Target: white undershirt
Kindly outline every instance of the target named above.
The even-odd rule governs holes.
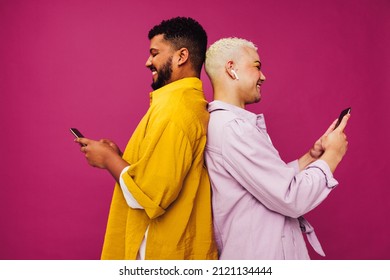
[[[136,200],[130,192],[127,187],[123,179],[123,174],[126,173],[130,166],[126,166],[122,171],[119,178],[119,183],[123,193],[125,199],[129,207],[133,209],[144,209]],[[145,233],[143,240],[141,243],[137,256],[137,260],[145,260],[146,241],[149,228],[149,225]]]

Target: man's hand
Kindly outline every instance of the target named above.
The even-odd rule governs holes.
[[[86,158],[88,162],[91,166],[100,168],[105,169],[107,168],[107,159],[114,156],[118,156],[114,149],[107,143],[102,140],[98,141],[93,140],[85,138],[80,138],[75,140],[77,142],[85,145],[80,148],[82,153],[84,153]]]
[[[344,155],[346,151],[347,145],[346,136],[344,133],[344,129],[350,116],[348,113],[343,119],[340,125],[335,130],[335,126],[337,122],[337,119],[333,122],[322,136],[317,140],[309,151],[298,160],[300,170],[304,169],[310,164],[316,160],[320,158],[327,162],[333,172]],[[339,151],[336,150],[339,148]]]
[[[311,157],[315,160],[316,160],[321,157],[324,152],[324,149],[322,143],[323,138],[325,137],[334,130],[334,128],[337,122],[337,118],[329,127],[323,135],[315,142],[313,146],[310,150],[309,153]]]
[[[129,164],[121,158],[122,153],[116,144],[110,140],[104,139],[97,141],[85,138],[79,138],[74,140],[75,142],[86,145],[81,147],[81,152],[85,154],[86,159],[91,166],[106,169],[112,174],[116,181],[118,181],[122,170]]]
[[[350,117],[350,114],[347,114],[342,120],[340,124],[337,128],[330,132],[322,138],[321,142],[324,153],[320,158],[327,162],[333,173],[337,166],[344,156],[347,150],[348,145],[346,133],[345,135],[344,131]]]
[[[107,144],[119,155],[122,157],[123,154],[117,145],[112,141],[108,139],[101,139],[100,142]]]

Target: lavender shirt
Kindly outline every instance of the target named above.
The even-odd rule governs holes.
[[[206,164],[209,172],[212,188],[212,199],[215,234],[220,255],[220,259],[309,259],[302,231],[307,233],[308,240],[313,247],[320,255],[325,255],[311,226],[302,216],[314,208],[323,201],[337,184],[327,164],[321,160],[316,161],[300,172],[297,160],[287,164],[281,159],[277,151],[272,144],[267,132],[263,115],[256,115],[244,109],[219,101],[214,101],[209,104],[210,119],[208,129],[208,137],[206,149]]]

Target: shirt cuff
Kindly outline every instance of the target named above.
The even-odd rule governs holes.
[[[130,208],[137,209],[144,209],[136,200],[130,192],[127,187],[127,186],[124,181],[123,176],[128,170],[130,166],[126,166],[122,171],[119,178],[119,183],[122,190],[122,192],[127,203]]]
[[[319,160],[321,159],[317,160],[308,166],[306,169],[315,168],[319,169],[325,175],[326,183],[326,184],[328,188],[332,188],[336,187],[339,183],[338,182],[333,176],[333,174],[330,169],[327,163],[323,160]]]

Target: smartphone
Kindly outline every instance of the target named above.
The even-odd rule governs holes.
[[[335,126],[335,129],[339,126],[342,120],[345,115],[350,113],[351,111],[351,107],[344,109],[340,114],[340,115],[337,122]]]
[[[70,128],[70,132],[77,138],[84,138],[83,134],[77,129],[75,128]],[[83,144],[80,143],[81,146],[85,146],[87,145]]]

